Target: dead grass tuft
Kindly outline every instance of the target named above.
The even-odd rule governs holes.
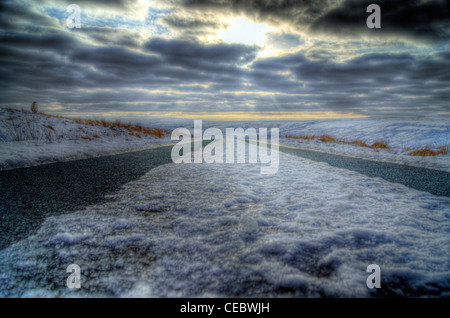
[[[370,147],[370,148],[375,149],[389,149],[388,143],[384,141],[377,141],[373,143]]]
[[[289,138],[296,139],[311,140],[315,140],[316,136],[297,136],[287,135],[284,137]]]
[[[432,150],[430,146],[427,146],[423,148],[417,149],[413,151],[408,154],[410,156],[435,156],[441,154],[448,154],[448,145],[446,146],[433,147],[433,149]]]
[[[320,137],[319,135],[319,140],[323,142],[335,142],[337,141],[336,138],[333,137],[329,135],[321,135]]]
[[[430,149],[426,148],[421,148],[423,149],[418,149],[413,151],[408,154],[410,156],[434,156],[439,154],[439,152],[438,151],[434,151]]]
[[[347,143],[349,144],[356,145],[362,147],[369,147],[369,145],[367,145],[367,143],[361,140],[355,140]]]
[[[448,145],[444,146],[440,146],[436,148],[439,150],[440,154],[444,154],[444,155],[448,154],[448,150],[449,146]]]

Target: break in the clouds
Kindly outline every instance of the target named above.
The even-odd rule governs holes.
[[[222,112],[249,113],[281,114],[302,112],[343,116],[439,116],[450,114],[450,18],[448,1],[358,1],[354,0],[290,1],[221,1],[182,0],[162,1],[49,1],[4,1],[0,3],[0,86],[2,107],[28,108],[32,101],[38,101],[41,110],[62,113],[86,113],[97,114],[142,112],[164,114],[204,114]],[[381,29],[368,29],[366,6],[376,2],[381,8]],[[81,10],[81,28],[67,28],[67,5],[77,3]]]

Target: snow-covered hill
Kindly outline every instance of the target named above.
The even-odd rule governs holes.
[[[368,145],[381,141],[389,146],[385,149],[373,149],[356,145],[333,142],[321,142],[318,137],[314,140],[285,138],[280,139],[280,144],[301,148],[379,161],[391,162],[441,170],[450,171],[450,154],[440,154],[433,156],[412,156],[415,150],[426,149],[437,152],[441,149],[447,149],[450,144],[450,118],[433,118],[411,119],[391,118],[381,119],[360,118],[356,119],[321,120],[283,123],[280,128],[281,136],[317,136],[327,135],[338,139],[350,141],[361,141]]]
[[[0,109],[0,170],[31,166],[39,164],[61,161],[65,161],[140,150],[171,142],[169,133],[161,138],[119,126],[110,126],[107,122],[79,120],[75,120],[40,114],[33,114],[21,111]]]

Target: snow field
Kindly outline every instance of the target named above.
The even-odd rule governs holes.
[[[330,142],[324,143],[318,140],[303,140],[288,138],[280,138],[280,144],[300,148],[361,158],[370,160],[381,161],[447,171],[450,172],[450,154],[429,157],[419,156],[409,156],[406,149],[430,148],[450,145],[450,127],[448,118],[422,118],[418,119],[400,118],[363,118],[357,119],[315,120],[307,121],[287,122],[280,125],[280,131],[283,136],[289,135],[294,136],[315,136],[328,135],[340,139],[345,139],[349,141],[358,140],[364,141],[370,145],[378,141],[386,141],[391,149],[371,149],[354,145],[343,144]]]

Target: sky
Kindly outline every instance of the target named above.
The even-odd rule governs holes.
[[[75,0],[24,0],[0,1],[0,106],[28,110],[33,101],[37,101],[41,111],[59,115],[99,117],[117,116],[126,117],[172,117],[221,120],[312,119],[317,118],[450,116],[450,1],[438,0],[267,0],[229,1],[175,0],[161,1],[123,0],[97,1]],[[381,28],[368,28],[366,22],[371,13],[366,11],[370,3],[379,4]],[[80,28],[70,27],[73,11],[68,11],[69,4],[76,4],[80,9]]]

